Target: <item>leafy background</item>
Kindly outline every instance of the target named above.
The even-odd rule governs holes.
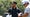
[[[11,3],[14,1],[18,2],[17,3],[17,7],[23,12],[24,11],[24,7],[22,3],[22,0],[0,0],[0,15],[3,15],[5,11],[6,12],[9,12],[7,10],[11,7]]]

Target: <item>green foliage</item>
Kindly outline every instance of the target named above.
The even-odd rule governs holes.
[[[12,4],[11,2],[12,2],[12,0],[6,0],[6,1],[5,0],[0,2],[3,3],[3,5],[2,4],[0,5],[1,6],[0,8],[0,14],[2,15],[4,13],[4,11],[6,11],[8,8],[11,7],[11,4]],[[24,11],[24,8],[21,1],[20,0],[15,0],[17,2],[17,7],[22,10],[21,11]],[[2,6],[1,5],[2,5]]]

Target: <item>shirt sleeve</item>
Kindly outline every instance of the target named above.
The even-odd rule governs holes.
[[[9,9],[8,12],[9,13],[12,11]]]
[[[19,13],[22,11],[18,10],[18,14]]]
[[[29,13],[29,8],[26,8],[24,12],[25,13]]]

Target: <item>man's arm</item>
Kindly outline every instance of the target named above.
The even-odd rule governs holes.
[[[18,13],[20,13],[22,11],[18,9]]]
[[[18,9],[18,17],[21,17],[21,13],[22,14],[20,9],[19,11]]]
[[[29,8],[27,8],[26,10],[25,8],[24,15],[21,17],[27,17],[29,13]]]
[[[11,11],[11,9],[9,9],[8,12],[9,14]]]
[[[28,15],[28,13],[24,13],[26,14],[22,15],[22,17],[27,17]]]

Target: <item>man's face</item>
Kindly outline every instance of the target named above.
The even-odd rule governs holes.
[[[26,7],[29,5],[26,3],[25,6]]]
[[[17,4],[12,4],[12,7],[15,7],[16,5]]]

